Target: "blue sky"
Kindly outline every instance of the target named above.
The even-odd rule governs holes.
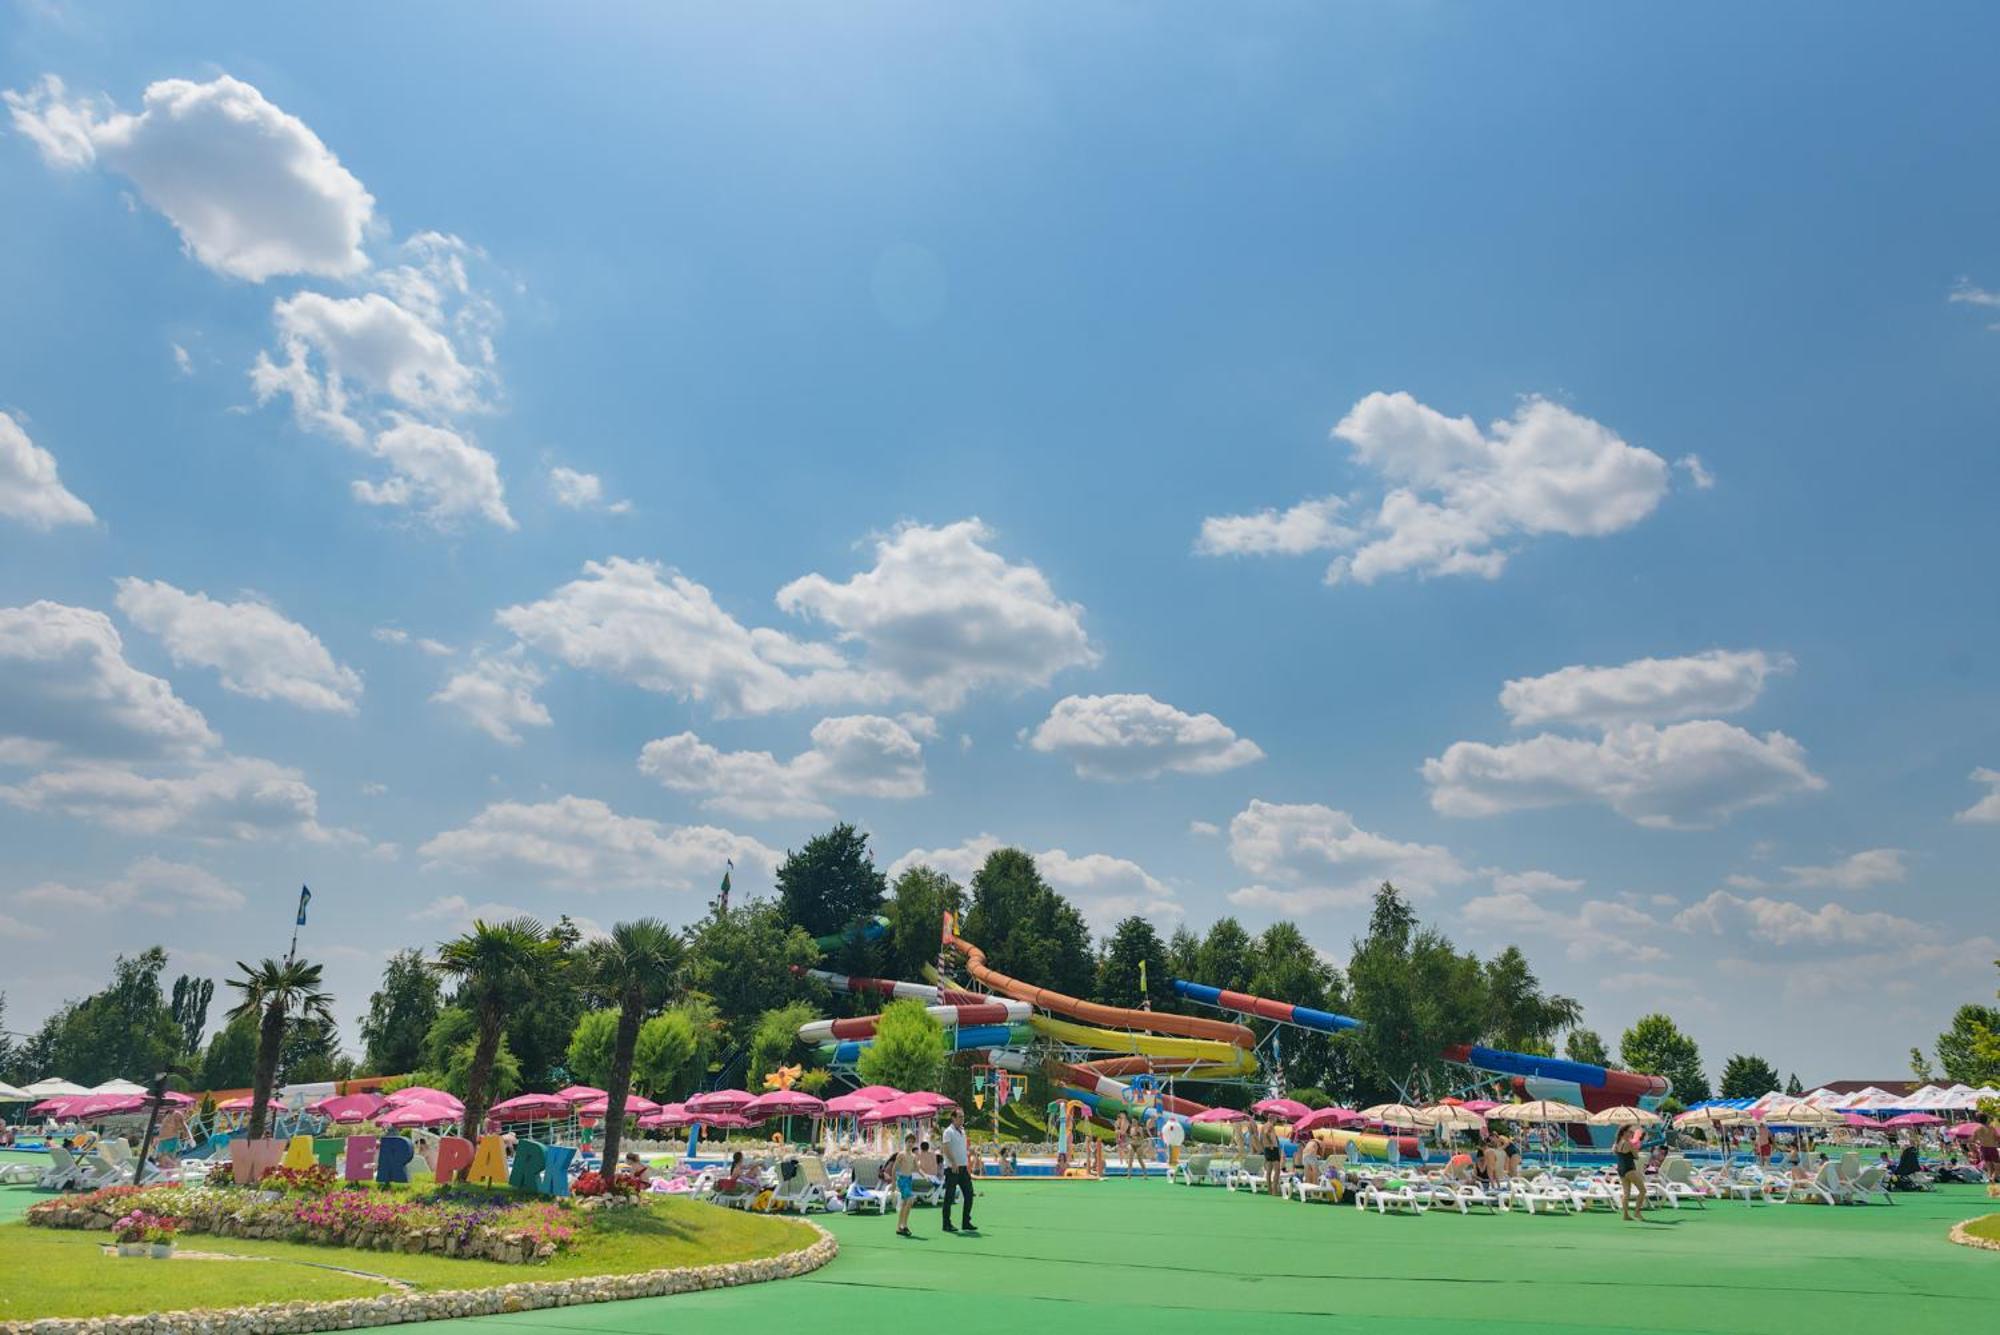
[[[1392,875],[1466,945],[1519,944],[1607,1035],[1658,1007],[1693,1029],[1711,1062],[1751,1049],[1808,1079],[1896,1076],[1960,1003],[1992,992],[1991,870],[2000,841],[2000,740],[1990,528],[2000,387],[2000,108],[1985,61],[2000,22],[1978,5],[1902,10],[1272,5],[1224,16],[1147,6],[861,6],[820,14],[599,5],[583,16],[441,4],[362,23],[352,9],[17,4],[0,13],[0,412],[0,927],[11,1027],[97,985],[113,950],[163,941],[189,969],[280,950],[299,881],[318,894],[309,937],[354,1016],[390,947],[443,937],[488,904],[590,919],[696,915],[731,853],[746,885],[836,813],[866,826],[884,863],[918,852],[962,872],[992,839],[1028,847],[1095,918],[1297,920],[1339,961],[1370,883]]]

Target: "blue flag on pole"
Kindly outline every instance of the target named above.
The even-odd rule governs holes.
[[[301,926],[306,924],[308,906],[312,897],[312,893],[308,887],[302,886],[297,912],[296,925]]]

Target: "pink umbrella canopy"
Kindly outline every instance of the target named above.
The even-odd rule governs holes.
[[[1229,1123],[1238,1123],[1248,1121],[1249,1115],[1237,1109],[1214,1107],[1190,1117],[1191,1122],[1206,1124]]]
[[[220,1102],[217,1106],[218,1111],[225,1112],[250,1112],[254,1103],[251,1096],[245,1095]]]
[[[878,1101],[856,1092],[841,1095],[826,1101],[824,1106],[827,1113],[846,1116],[865,1114],[878,1106]]]
[[[1494,1108],[1501,1106],[1498,1102],[1487,1100],[1474,1100],[1464,1102],[1462,1106],[1475,1113],[1484,1114]]]
[[[869,1099],[878,1104],[903,1097],[903,1091],[884,1085],[867,1085],[853,1091],[853,1095]]]
[[[1328,1107],[1311,1111],[1292,1125],[1295,1134],[1302,1134],[1325,1128],[1343,1128],[1362,1121],[1359,1114],[1353,1110],[1339,1107]]]
[[[682,1103],[670,1103],[663,1106],[656,1112],[640,1118],[639,1125],[646,1129],[660,1129],[688,1126],[690,1117]]]
[[[1912,1112],[1892,1118],[1880,1125],[1887,1127],[1925,1127],[1943,1125],[1945,1120],[1930,1113]]]
[[[1968,1120],[1955,1126],[1946,1134],[1955,1138],[1968,1139],[1977,1132],[1979,1124]]]
[[[752,1119],[768,1119],[783,1116],[822,1116],[826,1110],[826,1103],[814,1096],[798,1090],[777,1090],[759,1096],[744,1107],[742,1115]]]
[[[80,1118],[104,1117],[137,1111],[149,1107],[149,1101],[144,1095],[112,1094],[100,1094],[71,1099],[65,1115]]]
[[[859,1120],[864,1124],[874,1124],[903,1119],[925,1119],[935,1117],[939,1107],[911,1095],[907,1095],[901,1098],[887,1101],[862,1114]]]
[[[753,1101],[754,1096],[743,1090],[718,1090],[697,1094],[686,1100],[686,1107],[691,1113],[740,1113],[742,1109]]]
[[[572,1085],[556,1092],[555,1097],[570,1103],[582,1103],[606,1097],[607,1091],[593,1087],[578,1085]]]
[[[934,1110],[957,1106],[955,1101],[939,1093],[928,1091],[916,1091],[903,1096],[901,1101],[907,1105],[926,1107]]]
[[[572,1105],[564,1098],[552,1094],[530,1093],[516,1096],[493,1106],[489,1111],[489,1117],[505,1120],[544,1120],[566,1116]]]
[[[59,1117],[67,1116],[68,1106],[86,1096],[66,1096],[45,1100],[30,1107],[27,1111],[29,1115],[45,1115]]]
[[[465,1110],[463,1102],[446,1091],[420,1086],[411,1086],[387,1095],[385,1102],[392,1107],[400,1107],[415,1103],[419,1103],[454,1109],[459,1116],[463,1116]]]
[[[1851,1112],[1842,1114],[1843,1120],[1850,1127],[1871,1129],[1878,1128],[1882,1125],[1873,1119],[1863,1115]]]
[[[659,1111],[661,1105],[635,1094],[627,1095],[625,1106],[626,1115],[641,1116],[650,1115]],[[579,1104],[577,1110],[582,1116],[603,1117],[609,1113],[609,1097]]]
[[[748,1120],[738,1115],[724,1112],[708,1113],[690,1112],[685,1114],[691,1122],[696,1123],[706,1128],[719,1129],[745,1129],[752,1125]]]
[[[456,1112],[447,1107],[420,1102],[412,1102],[392,1107],[376,1115],[373,1119],[378,1126],[394,1128],[405,1127],[424,1127],[454,1122],[463,1116],[462,1110]]]
[[[1308,1115],[1312,1110],[1299,1101],[1283,1098],[1272,1098],[1259,1101],[1251,1105],[1251,1112],[1280,1120],[1294,1122]]]
[[[306,1111],[326,1116],[338,1122],[349,1122],[366,1120],[389,1105],[385,1099],[371,1093],[357,1093],[332,1097],[307,1106]]]

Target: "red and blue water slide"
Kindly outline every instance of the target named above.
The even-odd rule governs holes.
[[[1444,1059],[1488,1074],[1509,1077],[1518,1096],[1571,1103],[1593,1112],[1616,1106],[1656,1107],[1671,1092],[1671,1082],[1664,1077],[1619,1070],[1560,1058],[1514,1052],[1477,1045],[1454,1045],[1443,1050]],[[1339,1033],[1359,1028],[1362,1022],[1352,1018],[1272,999],[1176,979],[1172,985],[1178,994],[1200,1004],[1325,1033]],[[1608,1145],[1615,1129],[1576,1123],[1569,1128],[1571,1138],[1579,1144]]]

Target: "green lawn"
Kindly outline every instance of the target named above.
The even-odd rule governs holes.
[[[2000,1214],[1992,1214],[1971,1222],[1966,1231],[1975,1236],[1987,1240],[2000,1241]]]
[[[386,1291],[385,1278],[428,1290],[475,1288],[529,1280],[546,1280],[763,1258],[811,1245],[811,1232],[789,1221],[670,1199],[650,1201],[644,1210],[607,1214],[572,1250],[536,1266],[186,1234],[180,1240],[183,1250],[223,1254],[239,1260],[154,1262],[104,1255],[107,1234],[32,1228],[21,1222],[0,1224],[0,1268],[8,1277],[0,1289],[0,1321],[244,1305],[262,1302],[371,1296]],[[339,1272],[344,1269],[384,1278],[361,1278]],[[8,1190],[6,1197],[47,1197]]]
[[[747,1330],[812,1331],[949,1329],[953,1335],[1009,1335],[1052,1330],[1159,1335],[1320,1335],[1327,1330],[1466,1335],[1518,1331],[1725,1332],[1874,1329],[1915,1332],[1984,1330],[2000,1311],[2000,1255],[1950,1244],[1950,1224],[1987,1212],[1983,1189],[1963,1186],[1866,1207],[1720,1205],[1660,1214],[1655,1222],[1627,1225],[1612,1215],[1397,1218],[1148,1181],[1071,1182],[1018,1180],[986,1186],[976,1214],[981,1236],[941,1236],[935,1210],[915,1216],[916,1241],[895,1238],[892,1219],[828,1217],[843,1251],[832,1265],[799,1280],[724,1291],[448,1323],[451,1335],[521,1335],[675,1331],[675,1335],[740,1335]]]

